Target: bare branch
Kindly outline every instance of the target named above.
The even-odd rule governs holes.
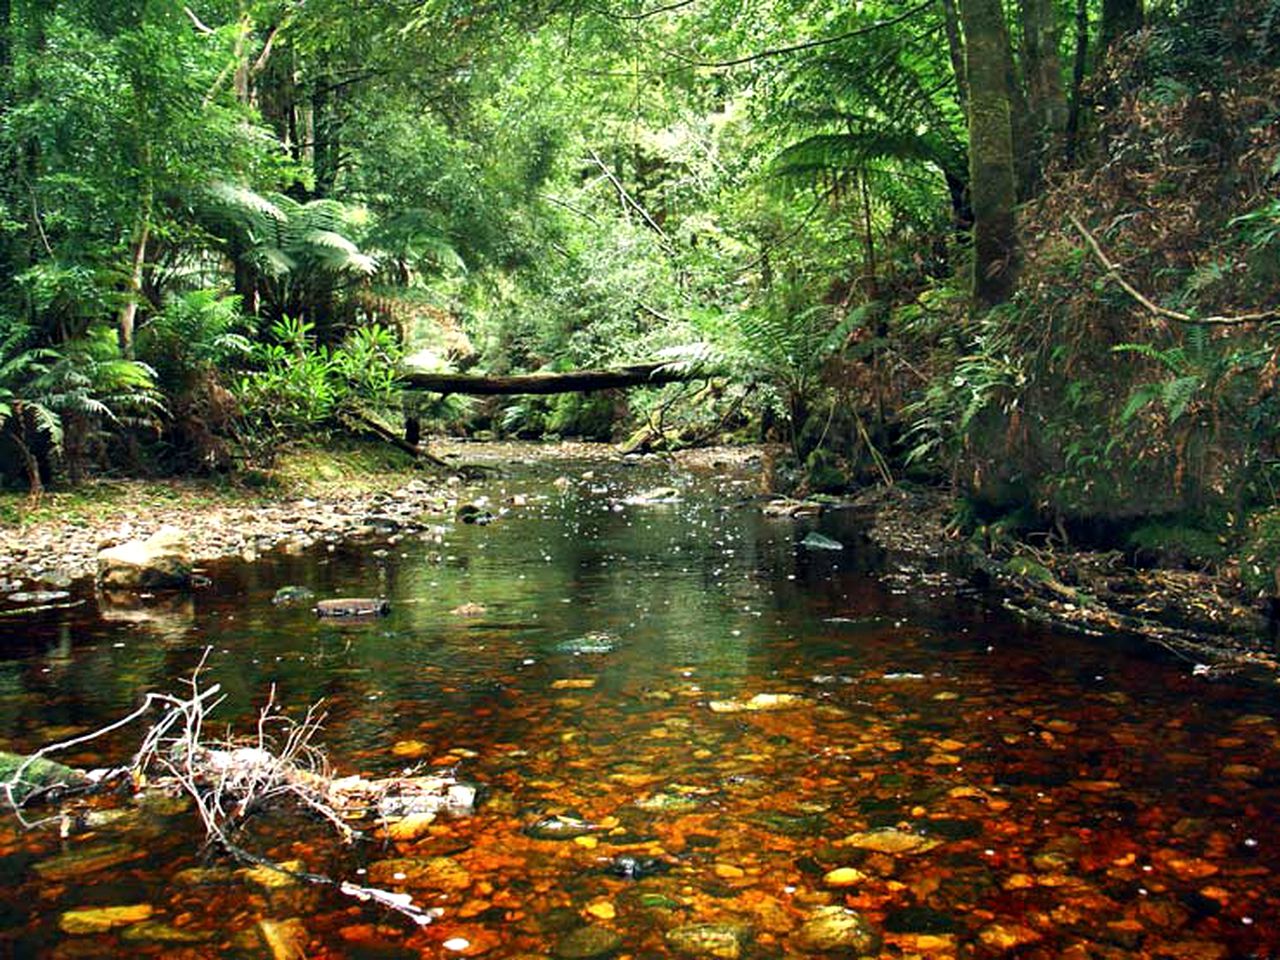
[[[759,60],[803,51],[841,42],[898,24],[930,8],[933,4],[933,0],[926,0],[895,17],[879,21],[832,36],[814,39],[780,47],[767,49],[735,58],[721,61],[709,61],[691,57],[669,50],[665,52],[692,67],[723,69]]]
[[[1109,259],[1097,241],[1075,214],[1068,214],[1068,219],[1085,240],[1093,253],[1105,269],[1108,277],[1113,280],[1127,293],[1153,314],[1183,324],[1227,326],[1264,322],[1280,319],[1280,311],[1272,310],[1250,314],[1230,315],[1215,315],[1207,317],[1198,317],[1158,305],[1121,276],[1119,266]]]

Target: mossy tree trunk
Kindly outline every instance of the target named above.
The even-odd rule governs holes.
[[[966,42],[966,70],[969,101],[970,185],[974,218],[974,253],[972,291],[976,304],[986,308],[1006,301],[1015,288],[1018,263],[1015,224],[1016,180],[1009,87],[1006,66],[1009,58],[1008,39],[1000,0],[961,0],[960,7]]]
[[[1067,124],[1068,107],[1062,79],[1062,62],[1059,50],[1060,37],[1054,0],[1020,0],[1023,42],[1023,70],[1026,81],[1028,102],[1032,121],[1035,125],[1042,169],[1047,158],[1058,150]]]

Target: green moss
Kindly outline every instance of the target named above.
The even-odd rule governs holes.
[[[1198,526],[1175,522],[1151,522],[1139,526],[1127,537],[1127,545],[1138,560],[1173,567],[1205,567],[1220,563],[1228,554],[1228,548],[1219,534]]]
[[[1005,570],[1012,575],[1042,583],[1052,582],[1055,578],[1051,571],[1043,565],[1023,556],[1014,556],[1005,563]]]
[[[1280,577],[1277,572],[1280,568],[1280,509],[1272,509],[1257,514],[1251,518],[1248,526],[1249,532],[1245,543],[1239,554],[1240,579],[1249,590],[1271,596],[1280,596]]]

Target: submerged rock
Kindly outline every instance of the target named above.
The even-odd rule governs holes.
[[[942,845],[941,840],[891,827],[887,827],[852,834],[843,839],[843,844],[875,852],[889,854],[913,854],[926,852]]]
[[[310,936],[303,922],[298,917],[282,921],[263,919],[259,921],[258,931],[273,960],[303,960],[307,955],[306,951]]]
[[[635,494],[624,499],[623,503],[630,505],[653,505],[678,503],[681,499],[679,491],[675,488],[670,486],[660,486]]]
[[[63,881],[98,872],[127,863],[145,856],[145,851],[133,847],[125,843],[109,842],[78,845],[65,853],[34,865],[35,872],[43,879],[49,881]]]
[[[123,906],[88,908],[71,910],[64,913],[59,920],[59,929],[70,935],[89,935],[105,933],[118,927],[127,926],[149,919],[155,910],[150,904],[138,904]]]
[[[189,585],[192,572],[192,563],[185,535],[175,527],[164,526],[146,540],[135,540],[99,551],[97,559],[97,581],[101,587],[128,590],[179,589]]]
[[[448,857],[440,856],[424,859],[403,858],[378,861],[368,866],[368,879],[373,885],[456,891],[466,889],[472,882],[471,874],[455,860]]]
[[[527,835],[536,839],[551,840],[569,840],[597,832],[602,828],[588,821],[566,815],[554,815],[539,820],[525,827],[524,831]]]
[[[8,600],[13,603],[26,605],[50,603],[67,599],[71,594],[66,590],[38,590],[36,591],[19,591],[8,594]]]
[[[676,952],[697,957],[713,957],[722,960],[739,960],[750,940],[752,931],[749,926],[737,924],[696,924],[677,928],[667,932],[665,936],[666,943]]]
[[[569,933],[555,946],[554,955],[559,960],[591,960],[609,955],[620,949],[623,942],[621,937],[613,931],[600,926],[584,926]]]
[[[808,700],[802,696],[791,694],[781,694],[761,693],[746,699],[719,700],[711,701],[708,705],[713,713],[765,712],[791,709],[808,704]]]
[[[206,942],[213,939],[216,935],[215,931],[176,927],[171,924],[154,920],[146,920],[127,927],[120,935],[124,942],[177,944]]]
[[[809,549],[814,549],[834,551],[839,551],[844,549],[844,545],[838,541],[817,532],[810,532],[801,540],[801,545]]]
[[[390,612],[390,602],[384,598],[341,598],[318,601],[314,608],[315,614],[322,618],[368,617],[383,616]]]
[[[805,952],[848,952],[857,955],[878,954],[883,937],[859,912],[837,905],[820,907],[810,915],[793,938],[794,945]]]
[[[286,607],[303,604],[311,601],[315,595],[313,590],[304,586],[290,585],[279,588],[275,593],[271,601],[273,605]]]
[[[618,639],[615,635],[605,632],[592,632],[579,637],[562,641],[555,646],[557,652],[575,655],[601,655],[610,653],[617,649]]]

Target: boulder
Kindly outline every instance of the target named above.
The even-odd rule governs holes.
[[[191,584],[192,563],[184,533],[173,527],[165,526],[145,540],[135,540],[99,551],[97,561],[97,582],[104,588],[131,590],[180,589]]]

